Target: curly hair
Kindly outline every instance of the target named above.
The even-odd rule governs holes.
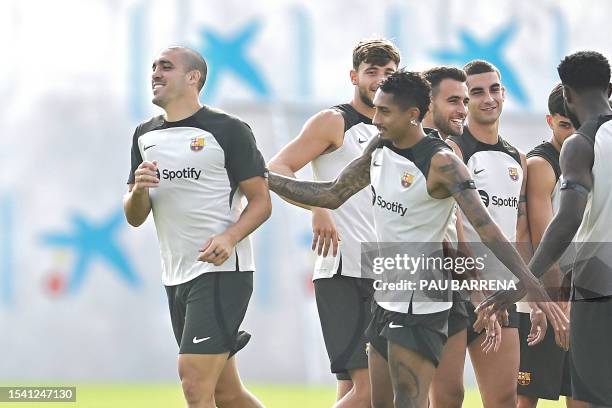
[[[610,82],[610,66],[606,57],[599,53],[594,51],[580,51],[565,57],[560,63],[557,68],[559,76],[563,84],[569,86],[578,91],[588,89],[607,89]]]
[[[408,71],[401,69],[388,76],[381,84],[379,89],[383,92],[393,95],[393,100],[401,109],[405,110],[411,107],[417,107],[419,110],[419,121],[422,121],[429,108],[431,100],[431,87],[428,81],[423,77],[421,73]]]

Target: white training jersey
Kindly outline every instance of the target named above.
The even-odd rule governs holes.
[[[481,142],[474,137],[466,126],[461,136],[452,136],[448,138],[458,145],[461,150],[464,162],[467,166],[478,190],[480,196],[491,217],[499,226],[510,242],[514,242],[516,238],[516,230],[518,211],[518,206],[523,177],[523,173],[519,151],[500,137],[496,144],[488,144]],[[480,237],[464,214],[462,220],[466,242],[481,242]]]
[[[257,148],[252,132],[248,125],[237,118],[219,110],[203,107],[191,117],[175,122],[168,122],[160,115],[138,126],[133,136],[131,168],[128,184],[134,184],[134,172],[143,161],[157,161],[158,169],[159,187],[149,189],[153,215],[158,236],[162,265],[162,283],[168,286],[184,283],[204,273],[214,271],[255,271],[255,266],[250,235],[239,242],[228,259],[220,266],[198,261],[199,249],[213,236],[220,234],[237,221],[244,207],[243,196],[237,184],[247,179],[265,174],[265,162]]]
[[[612,162],[612,115],[603,115],[585,122],[576,132],[589,140],[593,146],[594,158],[592,170],[593,186],[589,195],[582,222],[576,234],[577,253],[573,271],[573,299],[587,299],[605,296],[612,296]]]
[[[385,141],[373,152],[371,160],[371,188],[377,239],[382,246],[388,243],[402,243],[415,245],[411,250],[418,252],[417,246],[421,243],[434,243],[442,252],[442,243],[451,220],[455,202],[452,197],[437,199],[430,196],[426,183],[432,156],[441,150],[450,149],[437,135],[430,133],[410,149],[397,149],[390,141]],[[434,301],[417,289],[404,291],[399,301],[381,301],[375,296],[379,305],[388,310],[404,313],[429,314],[449,309],[452,303],[448,301]]]
[[[313,279],[328,278],[338,274],[353,277],[361,277],[361,242],[376,242],[370,195],[368,189],[364,189],[351,197],[337,209],[331,211],[340,238],[338,255],[334,257],[330,249],[327,257],[317,256],[314,268]],[[311,163],[315,180],[322,181],[334,180],[348,164],[362,154],[369,141],[378,134],[377,128],[371,124],[371,119],[361,114],[350,104],[341,104],[332,108],[342,114],[345,123],[343,143],[339,148],[329,153],[323,154],[314,159]]]

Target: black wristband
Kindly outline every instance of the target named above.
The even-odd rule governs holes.
[[[590,190],[581,184],[571,181],[567,180],[563,180],[560,187],[560,190],[573,190],[577,192],[582,194],[587,195],[589,194]]]
[[[471,189],[476,189],[476,186],[474,181],[470,179],[457,184],[448,190],[451,194],[451,195],[464,190]]]

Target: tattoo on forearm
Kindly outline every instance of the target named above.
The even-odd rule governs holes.
[[[478,231],[492,223],[492,219],[484,206],[479,195],[474,190],[463,190],[454,195],[455,199],[473,227]]]
[[[271,172],[268,179],[270,189],[280,195],[289,199],[303,204],[327,208],[332,208],[336,201],[335,197],[329,193],[328,189],[332,183],[330,182],[324,182],[302,181],[276,174]]]
[[[369,171],[370,163],[370,156],[363,156],[353,161],[345,168],[334,182],[321,182],[303,181],[294,179],[271,173],[268,180],[270,189],[280,195],[297,202],[308,205],[326,208],[336,208],[343,203],[354,194],[365,187],[370,183],[370,175]]]

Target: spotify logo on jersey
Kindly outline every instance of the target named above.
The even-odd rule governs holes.
[[[518,197],[501,197],[494,195],[490,197],[488,193],[484,190],[478,190],[481,199],[485,207],[489,207],[490,205],[494,207],[506,207],[518,209]]]
[[[485,207],[488,207],[489,205],[490,200],[489,196],[487,192],[483,190],[478,190],[478,192],[483,203]]]

